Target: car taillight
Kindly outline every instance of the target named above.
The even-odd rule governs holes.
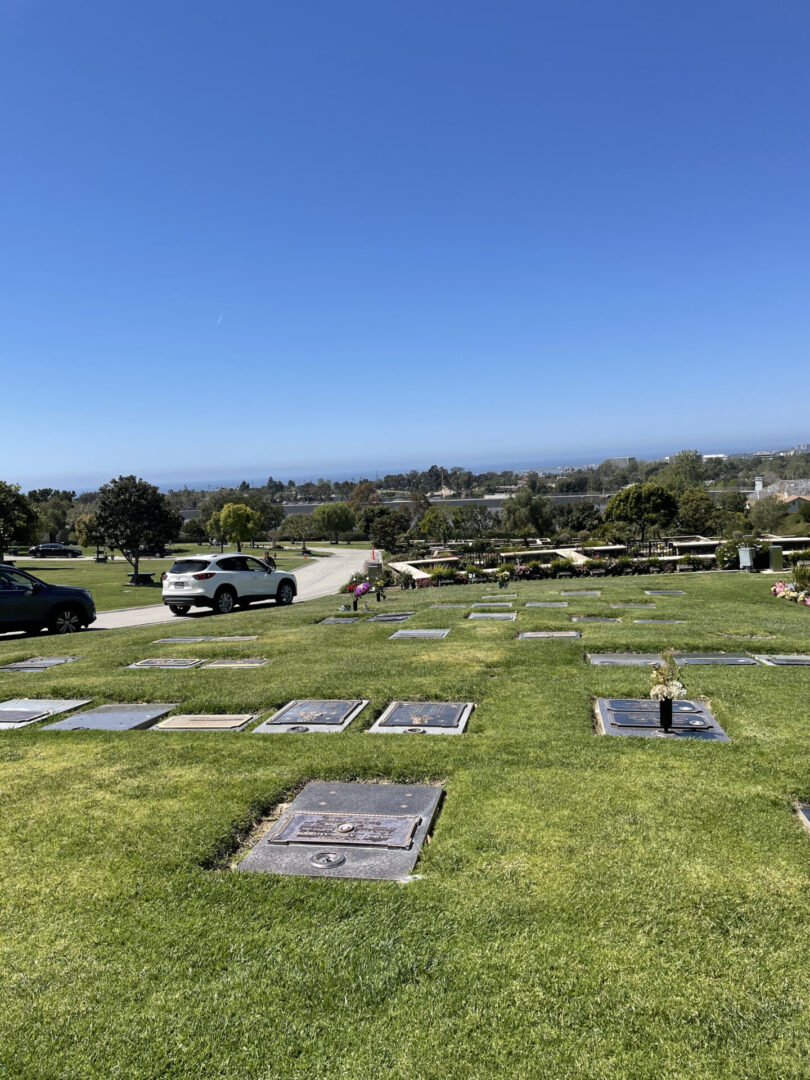
[[[192,577],[197,580],[208,580],[214,576],[214,572],[193,573]]]

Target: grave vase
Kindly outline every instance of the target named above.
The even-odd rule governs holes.
[[[673,706],[671,698],[664,698],[659,701],[659,720],[661,728],[666,732],[670,731],[672,724]]]

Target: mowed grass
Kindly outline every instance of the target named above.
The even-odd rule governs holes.
[[[705,696],[732,740],[729,744],[600,737],[593,733],[594,696],[647,696],[649,678],[643,669],[590,667],[583,658],[588,649],[656,651],[667,646],[759,652],[810,652],[810,612],[770,597],[768,578],[709,574],[677,579],[688,596],[645,598],[644,587],[673,587],[672,577],[599,581],[601,598],[569,598],[569,609],[524,609],[527,599],[559,599],[560,582],[517,585],[517,622],[470,622],[461,610],[430,610],[431,603],[476,601],[491,588],[476,586],[395,594],[373,610],[415,609],[407,627],[452,627],[445,641],[389,641],[397,625],[317,626],[318,620],[337,611],[339,598],[205,621],[204,634],[259,633],[255,643],[152,645],[154,638],[193,632],[187,624],[0,644],[2,660],[74,652],[81,660],[39,675],[0,674],[1,697],[32,695],[179,702],[178,711],[268,712],[294,697],[369,697],[372,703],[342,735],[1,732],[0,771],[3,901],[0,917],[0,1076],[18,1078],[220,1078],[230,1080],[410,1078],[789,1078],[810,1076],[810,839],[791,810],[795,799],[810,799],[809,669],[688,667],[682,673],[690,696]],[[228,868],[241,838],[259,818],[311,778],[443,783],[447,798],[409,885],[237,874]],[[364,734],[390,699],[475,700],[468,732],[460,738]],[[129,671],[125,664],[154,656],[266,655],[272,662],[258,671]],[[584,632],[580,641],[518,641],[519,630],[576,627]],[[620,615],[619,624],[571,624],[575,613]],[[608,605],[640,599],[655,603],[657,612],[615,611]],[[683,626],[643,626],[631,620],[652,615],[686,619]]]
[[[162,590],[160,584],[161,574],[169,569],[178,558],[195,558],[196,550],[190,550],[169,559],[141,558],[139,572],[154,572],[155,586],[131,586],[128,579],[133,567],[119,555],[113,562],[99,563],[67,559],[47,560],[18,558],[14,560],[16,566],[27,571],[49,584],[82,587],[90,590],[98,611],[110,610],[161,603]],[[285,550],[273,554],[278,569],[293,571],[307,560],[298,552]],[[253,551],[246,547],[244,552],[261,559],[263,552],[257,549]],[[218,548],[204,550],[204,555],[219,554]]]

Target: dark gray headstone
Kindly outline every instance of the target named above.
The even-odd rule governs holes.
[[[509,613],[499,612],[473,612],[467,617],[472,620],[488,620],[515,621],[517,613],[513,612]]]
[[[385,733],[420,734],[424,733],[445,734],[462,734],[474,706],[472,702],[411,702],[395,701],[390,704],[370,729],[368,733]]]
[[[607,699],[599,698],[596,709],[600,729],[604,734],[618,736],[636,736],[673,739],[688,738],[715,741],[729,741],[728,737],[705,705],[696,701],[673,701],[673,721],[671,730],[667,733],[661,728],[659,720],[659,702],[648,699]]]
[[[373,616],[366,621],[370,623],[393,623],[402,622],[411,617],[415,613],[412,611],[406,612],[392,612],[382,613]]]
[[[254,729],[253,734],[296,733],[338,733],[344,730],[368,703],[368,699],[298,699],[288,703]]]
[[[324,782],[315,781],[309,783],[265,836],[260,839],[238,866],[240,871],[373,880],[405,880],[412,871],[438,809],[443,789],[430,785],[419,785]]]
[[[0,667],[0,671],[29,673],[47,670],[47,669],[77,660],[78,658],[74,656],[66,657],[31,657],[26,660],[13,662]]]
[[[810,666],[810,656],[806,655],[796,655],[785,654],[781,655],[756,655],[755,659],[768,666]]]
[[[581,632],[572,630],[570,631],[532,631],[522,632],[518,635],[520,640],[527,639],[571,638],[581,638]]]
[[[98,730],[121,731],[148,727],[157,719],[176,708],[176,704],[160,703],[146,704],[116,704],[100,706],[49,725],[39,730],[47,731],[60,730]]]
[[[673,654],[678,664],[740,666],[758,666],[756,660],[744,653],[705,653],[695,652],[691,653],[682,652]]]
[[[618,653],[588,653],[588,659],[591,664],[599,666],[651,666],[663,663],[663,657],[658,654]]]
[[[329,617],[320,621],[319,625],[349,626],[355,624],[359,619],[359,617]]]
[[[686,595],[684,590],[676,589],[666,589],[650,590],[644,590],[646,595],[655,596],[685,595]]]
[[[211,660],[206,662],[203,667],[204,670],[217,669],[253,669],[262,667],[268,662],[267,658],[259,657],[248,657],[244,658],[223,658]]]
[[[569,605],[567,601],[549,602],[536,602],[530,601],[525,604],[527,608],[531,607],[548,608],[567,608]]]
[[[198,666],[204,662],[200,659],[186,658],[148,658],[126,666],[130,669],[159,669],[182,670],[193,668]]]
[[[443,629],[411,629],[399,630],[389,636],[389,640],[398,639],[442,639],[448,636],[450,632],[449,628]]]

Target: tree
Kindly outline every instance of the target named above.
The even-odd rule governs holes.
[[[206,522],[206,526],[209,538],[213,539],[220,547],[220,552],[224,552],[224,546],[225,536],[222,524],[220,511],[214,511]]]
[[[134,573],[138,574],[139,550],[146,545],[162,545],[174,539],[179,533],[182,523],[180,516],[155,486],[133,475],[116,478],[100,488],[96,515],[98,529],[106,545],[121,552],[133,568]]]
[[[541,536],[548,534],[553,527],[551,504],[548,499],[540,495],[534,495],[529,487],[524,487],[504,502],[502,513],[502,529],[511,536],[519,536],[525,539],[530,535]]]
[[[355,486],[348,499],[348,503],[351,509],[356,511],[365,506],[377,504],[381,501],[379,495],[373,484],[367,480],[362,480]]]
[[[421,518],[418,525],[419,531],[428,539],[439,539],[444,545],[453,529],[451,518],[446,508],[439,506],[432,506]]]
[[[343,502],[323,503],[315,509],[312,516],[316,527],[336,543],[339,542],[339,533],[351,532],[355,523],[355,514],[347,503]]]
[[[308,514],[294,514],[288,516],[284,523],[284,533],[292,539],[301,541],[302,553],[306,553],[306,540],[312,533],[312,516]]]
[[[95,515],[85,513],[77,516],[74,523],[74,530],[79,544],[83,547],[95,546],[98,549],[103,542],[103,538],[99,529],[97,520]]]
[[[256,536],[262,525],[262,518],[260,513],[243,504],[227,503],[219,513],[219,518],[221,534],[226,538],[235,541],[237,545],[237,551],[242,552],[241,543]]]
[[[682,450],[674,455],[670,462],[659,471],[655,478],[660,485],[670,491],[680,494],[688,490],[703,487],[706,474],[706,470],[701,453],[697,450]]]
[[[188,542],[201,544],[206,542],[209,538],[209,534],[200,518],[195,518],[184,522],[181,531],[181,539]]]
[[[374,546],[390,552],[397,549],[399,538],[410,528],[410,519],[407,512],[378,505],[371,505],[362,510],[358,516],[358,520],[361,529],[369,538]]]
[[[555,526],[558,530],[573,533],[578,533],[584,530],[591,532],[601,524],[602,518],[598,509],[591,501],[558,505],[553,508]]]
[[[785,507],[776,495],[761,498],[753,503],[749,511],[749,519],[752,526],[759,532],[775,533],[785,515]]]
[[[29,499],[21,493],[20,486],[0,481],[0,562],[3,559],[6,547],[12,542],[27,543],[35,539],[39,523],[37,512]]]
[[[676,517],[678,505],[674,495],[656,483],[646,482],[631,485],[612,496],[607,505],[603,516],[605,521],[626,525],[637,533],[643,543],[648,531],[660,530],[668,526]]]
[[[678,498],[677,520],[680,529],[687,533],[704,534],[713,533],[716,528],[718,513],[714,501],[705,488],[686,489]]]
[[[459,539],[477,539],[482,537],[494,526],[494,520],[492,514],[486,507],[479,504],[471,504],[452,508],[452,517],[455,536]]]

